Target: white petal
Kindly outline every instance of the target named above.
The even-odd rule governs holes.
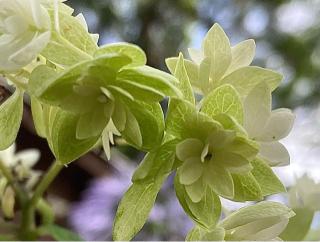
[[[284,166],[289,165],[290,161],[290,157],[288,152],[284,145],[277,141],[273,142],[259,142],[260,144],[260,150],[259,155],[267,161],[270,166]]]
[[[262,129],[265,125],[271,113],[271,92],[267,84],[263,82],[259,84],[254,88],[250,92],[244,102],[244,126],[248,133],[250,138],[255,138],[260,135]]]
[[[194,48],[188,48],[188,50],[190,57],[192,60],[193,61],[198,65],[200,65],[200,64],[204,58],[204,54],[203,54],[202,50],[192,49]]]
[[[42,20],[42,11],[41,6],[39,0],[29,0],[30,5],[31,3],[31,8],[33,20],[35,24],[35,26],[39,29],[41,29],[43,27]]]
[[[231,50],[232,58],[231,63],[225,75],[225,76],[242,67],[250,65],[254,57],[255,53],[255,48],[256,48],[254,40],[250,39],[243,41],[232,47]]]
[[[291,110],[283,108],[280,109],[274,110],[273,110],[268,120],[267,121],[262,133],[257,138],[257,140],[262,141],[274,141],[279,140],[287,136],[291,130],[292,129],[295,118],[295,116]]]
[[[15,165],[16,164],[15,155],[16,146],[14,142],[10,147],[5,150],[1,151],[0,152],[0,159],[6,166],[11,167]]]
[[[9,60],[21,66],[22,67],[28,64],[34,59],[35,59],[38,54],[45,48],[48,43],[50,39],[51,34],[50,31],[46,31],[48,32],[42,33],[36,37],[29,43],[21,49],[16,52],[9,57]]]
[[[21,162],[24,167],[26,167],[30,168],[34,166],[39,159],[40,157],[40,153],[38,150],[34,149],[29,149],[27,150],[21,151],[16,154],[15,158],[16,160]]]

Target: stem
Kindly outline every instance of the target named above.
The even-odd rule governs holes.
[[[51,166],[46,174],[42,179],[36,188],[34,193],[30,201],[30,206],[35,207],[42,196],[43,194],[51,183],[61,170],[63,167],[63,166],[59,161],[55,161]]]
[[[20,238],[23,239],[32,240],[36,237],[34,229],[35,225],[34,217],[35,209],[37,206],[40,199],[42,198],[43,194],[60,171],[63,167],[63,166],[59,161],[55,161],[51,166],[36,188],[34,193],[31,198],[28,202],[23,208],[22,215],[21,231]]]

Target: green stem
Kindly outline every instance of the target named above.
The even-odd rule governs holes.
[[[37,202],[36,210],[41,214],[42,220],[42,224],[45,225],[52,224],[54,221],[54,214],[52,208],[44,199],[40,199],[38,203]]]
[[[54,179],[58,174],[63,167],[63,166],[59,161],[55,161],[51,166],[36,188],[34,193],[31,198],[23,209],[22,214],[22,221],[21,225],[20,238],[24,240],[32,240],[36,238],[35,231],[35,223],[34,218],[35,208],[37,207],[38,203],[49,186]]]

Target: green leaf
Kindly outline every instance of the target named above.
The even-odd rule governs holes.
[[[228,68],[231,62],[231,49],[229,40],[222,28],[218,24],[214,24],[211,28],[206,35],[204,39],[203,44],[204,56],[211,58],[211,68],[210,75],[212,82],[216,82],[220,80],[220,79],[224,74]]]
[[[65,164],[71,162],[87,152],[96,144],[100,136],[80,140],[76,138],[76,133],[77,125],[79,120],[79,116],[59,109],[55,115],[50,126],[51,132],[51,140],[53,152],[56,158],[61,162]]]
[[[3,150],[9,147],[15,140],[17,136],[20,126],[22,118],[23,112],[23,92],[18,89],[16,89],[13,95],[10,96],[5,102],[1,104],[0,109],[0,150]]]
[[[112,53],[116,53],[130,57],[131,61],[131,63],[127,66],[130,67],[141,66],[146,64],[147,60],[146,61],[146,56],[144,52],[141,48],[136,45],[128,43],[115,43],[111,44],[105,45],[101,47],[96,51],[94,56],[97,56]]]
[[[258,67],[254,66],[250,66],[244,67],[238,69],[226,76],[220,81],[220,85],[227,84],[231,84],[238,92],[243,99],[249,92],[258,84],[262,82],[266,83],[272,91],[279,85],[282,79],[282,75],[278,73],[271,70]]]
[[[139,83],[139,84],[147,86],[159,91],[169,96],[181,96],[181,93],[179,89],[175,87],[175,83],[178,81],[171,75],[151,67],[147,66],[141,66],[139,67],[134,67],[121,70],[118,74],[117,77],[118,80],[128,80]]]
[[[184,185],[180,184],[178,175],[176,175],[174,183],[175,187],[176,194],[182,207],[189,217],[200,226],[207,229],[211,229],[215,227],[220,217],[221,213],[221,205],[219,197],[207,186],[205,189],[204,195],[200,201],[196,203],[191,200],[185,189]]]
[[[190,103],[180,99],[171,98],[169,101],[169,107],[167,112],[166,123],[166,132],[178,138],[182,138],[183,134],[185,130],[185,124],[189,122],[188,121],[192,120],[192,116],[194,116],[196,111],[194,106]]]
[[[211,92],[204,98],[202,106],[201,111],[207,114],[208,116],[213,117],[216,115],[223,113],[223,114],[227,114],[235,118],[239,122],[237,123],[243,124],[243,108],[241,100],[239,95],[235,89],[230,85],[222,85]]]
[[[143,160],[139,165],[133,175],[132,180],[134,182],[141,180],[154,180],[159,176],[163,176],[167,175],[171,172],[173,168],[173,164],[175,157],[175,148],[178,140],[169,140],[163,144],[155,150],[150,152],[145,156]]]
[[[200,88],[199,81],[198,83],[199,75],[199,68],[196,64],[189,60],[185,59],[184,58],[184,63],[188,78],[193,87],[195,87],[198,89]],[[176,69],[177,64],[179,59],[179,57],[170,57],[172,58],[167,58],[165,61],[168,68],[171,73],[174,74]]]
[[[259,201],[263,199],[262,191],[259,184],[251,172],[246,173],[248,174],[232,174],[233,179],[234,183],[234,189],[235,193],[233,199],[231,200],[240,202],[251,201]]]
[[[255,47],[255,42],[253,39],[249,39],[239,43],[231,48],[232,58],[231,63],[225,75],[227,75],[238,69],[242,67],[249,66],[251,63],[253,59],[255,54],[255,50],[256,46]]]
[[[176,66],[174,73],[174,75],[178,80],[179,82],[177,86],[182,93],[184,97],[185,100],[187,100],[193,104],[195,104],[195,100],[193,92],[185,66],[183,56],[181,52],[179,55],[179,59]]]
[[[199,227],[200,226],[195,226],[188,234],[186,238],[186,241],[224,241],[225,231],[222,227],[216,227],[212,230],[211,231],[205,230]]]
[[[131,144],[140,149],[148,151],[158,146],[162,141],[163,136],[164,132],[164,120],[163,113],[161,107],[159,103],[147,103],[141,102],[135,101],[137,102],[126,102],[127,107],[127,113],[126,115],[127,119],[126,123],[126,127],[122,133],[123,137]]]
[[[311,224],[313,220],[314,215],[314,211],[313,211],[306,207],[302,207],[304,208],[294,208],[293,211],[294,211],[296,215],[292,218],[290,220],[286,228],[281,234],[279,237],[285,241],[303,241],[311,228]]]
[[[50,235],[57,241],[83,241],[83,239],[77,234],[69,230],[54,224],[50,225],[48,225],[41,227],[41,233],[45,235]]]
[[[91,59],[93,54],[98,48],[91,36],[87,31],[82,25],[79,20],[72,16],[64,12],[59,11],[59,32],[55,31],[54,10],[49,10],[49,13],[52,20],[52,27],[51,40],[45,49],[41,53],[44,57],[53,62],[57,64],[64,65],[72,65],[77,63],[81,61]]]
[[[41,103],[37,98],[33,97],[31,97],[31,108],[34,125],[37,133],[40,137],[45,138],[46,138],[46,124],[45,120],[43,107]]]
[[[113,239],[121,241],[127,240],[131,240],[141,229],[145,223],[152,208],[158,193],[164,180],[167,177],[158,177],[155,181],[149,182],[141,181],[133,183],[129,189],[124,195],[119,205],[117,210],[113,228]]]
[[[101,135],[103,130],[107,125],[109,121],[111,114],[113,110],[113,103],[109,102],[108,105],[98,105],[90,112],[85,113],[80,115],[77,125],[76,134],[76,138],[79,139],[86,139],[92,137],[100,136]]]
[[[284,186],[279,179],[274,173],[267,163],[261,159],[257,158],[250,162],[253,167],[253,169],[251,172],[260,186],[262,192],[262,196],[265,196],[279,193],[283,192],[287,192]]]

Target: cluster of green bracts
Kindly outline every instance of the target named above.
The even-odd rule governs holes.
[[[271,166],[288,165],[289,153],[279,141],[288,134],[292,127],[294,116],[289,109],[271,110],[271,93],[280,83],[282,76],[270,70],[250,65],[255,51],[254,40],[246,40],[231,48],[229,40],[219,25],[215,24],[209,31],[204,39],[201,50],[188,49],[192,60],[185,59],[181,53],[178,58],[168,58],[166,62],[171,74],[147,66],[145,53],[136,45],[125,43],[117,43],[98,47],[95,36],[89,34],[82,17],[72,17],[72,9],[61,3],[54,5],[49,2],[41,7],[46,9],[51,21],[50,39],[45,47],[39,51],[37,59],[15,71],[0,69],[16,87],[15,93],[0,106],[0,149],[6,149],[14,142],[21,122],[24,93],[30,97],[34,122],[38,135],[46,139],[59,164],[68,164],[95,147],[102,145],[110,159],[110,142],[113,143],[113,134],[120,136],[130,145],[147,153],[132,178],[133,183],[120,202],[114,224],[113,235],[115,240],[131,240],[143,226],[154,203],[162,184],[171,173],[175,173],[175,190],[181,205],[196,225],[186,238],[192,240],[273,240],[281,233],[294,213],[284,205],[272,202],[262,202],[239,210],[221,221],[221,197],[234,201],[260,201],[269,195],[285,191],[284,186],[272,171]],[[36,202],[53,177],[51,170],[31,201]],[[159,102],[169,96],[169,105],[165,116]],[[53,167],[53,173],[58,171]]]

